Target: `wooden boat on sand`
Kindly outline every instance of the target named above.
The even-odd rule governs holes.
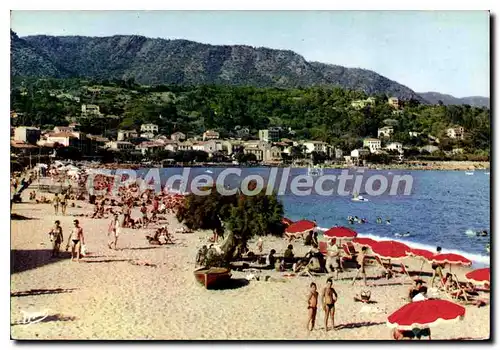
[[[202,268],[194,271],[194,274],[197,281],[208,289],[218,286],[228,281],[231,277],[230,269],[226,268],[216,267],[210,268]]]

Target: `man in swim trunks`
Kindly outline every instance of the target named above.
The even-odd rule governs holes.
[[[318,296],[317,287],[316,285],[313,281],[310,285],[310,291],[308,297],[308,317],[307,330],[312,331],[314,327],[317,312]]]
[[[54,207],[55,215],[58,215],[58,212],[60,199],[58,195],[59,194],[55,194],[52,200],[52,203]]]
[[[73,222],[74,226],[74,227],[69,236],[67,245],[66,248],[66,252],[68,249],[71,242],[71,253],[72,257],[71,260],[74,261],[75,255],[76,252],[77,261],[79,262],[80,260],[80,253],[81,245],[85,244],[84,239],[83,230],[79,223],[79,221],[75,219]]]
[[[431,281],[431,287],[434,287],[434,283],[437,276],[439,279],[437,280],[442,281],[443,279],[443,273],[442,271],[443,265],[433,262],[431,266],[433,270],[433,275]],[[442,248],[438,246],[436,249],[437,254],[441,254],[441,252]]]
[[[322,297],[323,309],[325,312],[325,331],[328,331],[328,320],[331,316],[332,324],[332,328],[334,328],[335,304],[338,298],[337,294],[335,290],[332,286],[332,279],[328,277],[327,283],[322,293]]]
[[[336,274],[335,278],[337,281],[339,277],[340,263],[340,251],[337,245],[336,244],[336,240],[334,237],[330,242],[328,247],[327,250],[327,254],[326,267],[329,273],[331,273],[335,272]]]
[[[363,277],[365,287],[367,284],[366,279],[365,264],[367,247],[362,247],[361,253],[357,256],[357,264],[358,270],[353,280],[352,285],[355,283],[360,273]]]

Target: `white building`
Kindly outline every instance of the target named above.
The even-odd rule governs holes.
[[[20,141],[32,144],[35,144],[40,138],[41,132],[39,128],[26,126],[19,126],[21,127],[16,127],[14,130],[14,140],[16,141]]]
[[[150,123],[146,124],[142,124],[140,130],[142,132],[147,133],[151,133],[155,134],[158,133],[159,128],[158,125]]]
[[[105,147],[114,150],[134,150],[135,148],[134,144],[131,143],[127,141],[111,141],[107,143],[106,143]]]
[[[280,137],[280,130],[276,128],[268,128],[270,129],[259,130],[258,135],[259,135],[259,139],[260,141],[269,142],[275,142],[279,141]]]
[[[391,136],[394,132],[394,128],[391,126],[385,126],[383,127],[378,129],[378,137],[386,137],[390,138]]]
[[[136,150],[140,151],[143,154],[141,155],[145,155],[148,151],[153,152],[155,151],[164,149],[164,145],[161,143],[154,142],[148,141],[146,141],[136,146]]]
[[[86,105],[87,104],[82,104],[81,109],[82,115],[100,115],[100,109],[98,105],[94,105],[90,104]]]
[[[76,146],[78,142],[78,137],[77,137],[72,133],[64,132],[60,132],[58,133],[52,133],[47,135],[47,143],[57,143],[66,147],[72,146]]]
[[[413,137],[418,137],[421,133],[414,131],[410,131],[409,134],[410,137],[415,138]]]
[[[152,132],[144,132],[140,134],[140,137],[148,139],[153,139],[155,136],[156,135]]]
[[[454,127],[456,128],[451,128],[447,129],[447,136],[452,139],[458,139],[463,140],[464,136],[464,128],[462,127]]]
[[[218,132],[213,130],[208,130],[203,133],[203,140],[219,139],[219,135],[220,136]]]
[[[364,149],[355,149],[351,151],[350,157],[353,158],[360,158],[360,157],[368,155],[370,152],[368,150]]]
[[[184,133],[180,132],[176,132],[171,135],[171,140],[176,141],[184,141],[186,139],[186,135]]]
[[[57,126],[52,130],[56,133],[59,133],[64,132],[73,133],[75,130],[75,128],[71,126]]]
[[[302,143],[306,148],[306,153],[312,153],[313,151],[318,152],[323,152],[327,154],[330,154],[329,150],[331,147],[326,142],[320,141],[306,141]]]
[[[118,130],[117,137],[117,141],[124,141],[128,139],[137,137],[138,135],[136,131],[134,130]]]
[[[436,152],[439,151],[439,147],[432,145],[427,145],[425,146],[420,148],[421,153],[422,151],[426,151],[430,153]]]
[[[391,142],[393,143],[389,143],[385,148],[387,150],[392,150],[400,152],[398,153],[403,153],[403,147],[402,143],[396,142]]]
[[[372,153],[377,153],[381,148],[381,142],[379,139],[371,138],[365,138],[363,142],[363,147],[365,147],[369,148],[371,154]]]

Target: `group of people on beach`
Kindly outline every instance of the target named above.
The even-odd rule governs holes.
[[[73,222],[74,227],[70,231],[66,246],[66,252],[71,246],[71,260],[75,262],[75,258],[79,263],[82,253],[82,248],[85,244],[85,239],[82,226],[80,225],[79,220],[75,219]],[[52,244],[52,257],[54,258],[59,257],[61,244],[64,242],[63,230],[59,220],[56,220],[52,229],[48,233],[50,240]]]
[[[329,320],[331,320],[332,329],[336,328],[335,327],[335,305],[338,299],[338,295],[333,285],[332,279],[328,278],[325,286],[322,290],[321,297],[321,302],[322,308],[325,314],[324,321],[325,331],[328,331]],[[307,325],[307,329],[311,332],[314,328],[317,314],[319,294],[317,290],[317,286],[315,282],[310,282],[310,289],[307,300],[308,318]]]

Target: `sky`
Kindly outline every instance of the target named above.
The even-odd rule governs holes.
[[[459,97],[472,96],[490,96],[490,48],[489,12],[484,11],[11,11],[11,28],[20,36],[40,34],[55,35],[108,36],[119,34],[126,35],[133,34],[156,38],[183,39],[218,45],[239,44],[295,51],[307,60],[358,68],[369,69],[407,86],[417,92],[435,91]]]

